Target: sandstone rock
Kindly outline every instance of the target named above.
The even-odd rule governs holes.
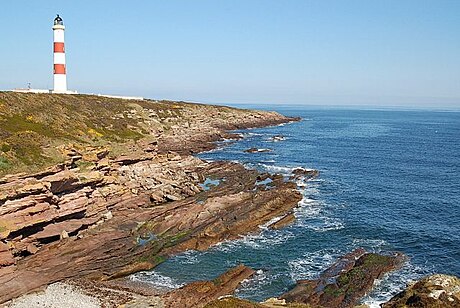
[[[43,231],[38,232],[33,235],[33,239],[42,240],[49,238],[57,237],[66,238],[68,237],[68,233],[73,233],[80,229],[83,225],[82,220],[78,219],[74,219],[70,220],[66,220],[62,222],[54,223],[48,225],[43,228]]]
[[[296,218],[294,214],[292,213],[288,213],[287,215],[283,217],[279,220],[268,226],[270,228],[277,230],[285,227],[294,223]]]
[[[280,297],[291,303],[301,303],[309,305],[312,307],[328,307],[332,308],[337,307],[345,308],[354,306],[358,300],[368,292],[372,287],[375,279],[381,278],[387,272],[393,270],[401,265],[403,261],[403,256],[397,253],[391,256],[381,255],[371,253],[367,253],[362,249],[358,249],[341,258],[334,264],[320,275],[319,279],[315,280],[300,280],[294,288]]]
[[[60,238],[61,240],[64,239],[69,238],[68,232],[66,230],[62,230],[60,234]]]
[[[271,298],[270,298],[262,302],[261,303],[261,304],[268,307],[285,306],[287,304],[285,299]]]
[[[38,250],[37,246],[33,245],[35,244],[29,243],[31,244],[28,244],[26,248],[27,252],[29,252],[31,254],[35,254]]]
[[[440,274],[436,274],[424,278],[399,293],[386,303],[382,304],[383,308],[409,307],[438,308],[456,308],[460,307],[460,280],[458,277]]]
[[[155,204],[159,204],[164,202],[165,200],[161,191],[155,191],[157,192],[152,192],[150,195],[150,201]]]
[[[124,155],[119,157],[114,160],[114,162],[119,164],[122,165],[130,165],[139,162],[147,160],[150,160],[154,158],[154,155],[148,154],[144,154],[146,155]]]
[[[103,218],[106,220],[109,220],[113,218],[113,215],[111,211],[108,212],[103,214]]]
[[[179,289],[171,291],[162,297],[165,307],[181,307],[186,308],[199,307],[203,307],[207,304],[225,295],[232,294],[240,283],[245,279],[249,279],[255,272],[251,269],[242,265],[236,267],[231,269],[212,281],[200,281],[191,283]]]
[[[109,159],[106,157],[102,159],[97,162],[96,167],[99,170],[106,168],[110,167],[109,166]]]
[[[256,308],[277,307],[283,307],[281,306],[273,306],[262,304],[260,304],[246,300],[240,299],[235,297],[227,296],[229,297],[224,297],[214,301],[206,305],[205,308]],[[294,308],[309,308],[307,307],[291,307]]]
[[[90,162],[96,162],[104,158],[109,154],[109,150],[104,148],[99,148],[87,147],[83,152],[82,156],[83,160]]]
[[[170,256],[188,249],[204,249],[223,240],[236,238],[254,230],[274,217],[284,215],[296,206],[301,197],[294,183],[275,180],[273,189],[263,191],[255,185],[259,173],[254,170],[247,170],[240,164],[223,162],[205,163],[197,158],[185,157],[179,161],[171,162],[164,160],[160,163],[152,161],[144,161],[120,167],[125,173],[116,175],[113,183],[99,187],[85,186],[72,192],[63,192],[58,196],[51,194],[54,210],[37,228],[27,229],[36,232],[14,239],[18,252],[26,250],[28,244],[34,243],[34,235],[57,222],[62,223],[71,220],[81,221],[81,229],[77,223],[73,230],[79,234],[59,242],[60,236],[53,236],[55,230],[46,229],[49,234],[40,241],[42,246],[37,252],[24,258],[13,268],[7,267],[0,271],[0,301],[64,278],[86,276],[98,279],[105,279],[127,275],[135,271],[150,269]],[[163,203],[161,207],[148,207],[151,187],[169,190],[182,196],[182,183],[197,183],[207,177],[226,179],[215,189],[200,193],[208,202],[199,205],[193,197],[171,202]],[[139,196],[134,196],[128,191],[127,183],[145,186],[139,189]],[[163,171],[154,173],[163,184],[148,184],[156,167]],[[113,213],[113,219],[106,220],[103,215],[109,211]],[[134,183],[127,179],[133,175],[140,177]],[[104,194],[99,192],[108,189]],[[144,240],[139,241],[141,234]],[[86,225],[88,230],[82,231]],[[101,224],[95,225],[100,220]]]
[[[0,179],[0,238],[15,247],[7,251],[17,256],[17,264],[0,268],[0,302],[42,286],[65,278],[86,276],[99,279],[106,279],[153,267],[169,256],[190,248],[204,249],[222,240],[236,238],[240,235],[254,230],[274,217],[284,215],[295,206],[301,197],[292,183],[276,183],[269,192],[254,186],[258,173],[230,163],[207,163],[187,154],[214,148],[213,142],[228,136],[223,130],[283,123],[290,120],[276,113],[257,112],[257,116],[249,117],[250,113],[228,110],[219,115],[215,109],[220,107],[204,107],[209,115],[205,118],[193,108],[181,107],[180,114],[157,111],[155,106],[155,112],[164,118],[164,123],[156,122],[157,127],[150,127],[144,121],[141,125],[158,140],[146,154],[140,146],[141,141],[126,142],[125,150],[129,155],[109,160],[105,148],[75,144],[63,148],[69,162],[32,175],[18,174]],[[204,193],[197,185],[210,175],[227,180],[217,188]],[[199,205],[194,198],[186,198],[195,194],[208,201]],[[140,233],[139,225],[145,234],[152,234],[144,241],[138,241]],[[154,202],[161,203],[159,207],[150,207],[149,196]],[[142,107],[138,108],[136,116],[143,120]],[[94,163],[78,162],[85,159]],[[67,238],[70,233],[79,235]],[[190,123],[179,122],[185,118]],[[167,121],[168,131],[163,126]],[[153,193],[161,194],[158,198]]]
[[[0,242],[0,267],[6,266],[13,265],[17,262],[16,261],[13,256],[7,244]]]
[[[50,184],[50,191],[55,194],[75,189],[78,185],[79,180],[75,173],[71,171],[66,170],[43,178],[42,181],[49,182]]]
[[[171,194],[166,194],[165,196],[164,194],[164,199],[168,201],[177,201],[182,199],[181,197]]]
[[[314,169],[297,168],[293,170],[292,173],[291,179],[298,179],[303,177],[304,179],[309,180],[315,178],[319,176],[319,171]]]

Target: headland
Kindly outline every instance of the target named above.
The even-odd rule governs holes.
[[[389,271],[398,268],[405,259],[401,254],[383,256],[357,250],[343,257],[316,280],[299,281],[293,289],[261,304],[225,297],[236,289],[240,282],[251,277],[255,271],[241,264],[211,281],[198,281],[164,294],[128,281],[122,278],[137,271],[152,269],[167,258],[190,249],[204,250],[217,243],[256,231],[262,223],[274,228],[281,228],[295,219],[293,211],[302,197],[292,179],[303,177],[306,181],[319,175],[317,171],[296,169],[291,179],[247,169],[241,164],[223,161],[207,162],[192,155],[216,147],[215,140],[242,138],[234,130],[282,124],[298,120],[277,113],[171,101],[133,100],[87,95],[71,95],[0,92],[0,249],[0,302],[6,302],[19,296],[51,286],[46,292],[61,292],[71,289],[74,295],[91,304],[113,307],[134,305],[138,307],[287,307],[353,307],[364,294],[371,289],[374,281]]]

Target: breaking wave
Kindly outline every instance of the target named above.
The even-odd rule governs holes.
[[[151,284],[155,288],[159,289],[163,291],[167,291],[179,288],[183,286],[183,284],[177,282],[174,278],[157,273],[154,269],[151,271],[144,271],[133,274],[128,277],[133,281],[137,281],[144,282]]]

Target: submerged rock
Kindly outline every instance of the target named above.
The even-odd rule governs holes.
[[[386,303],[382,304],[382,308],[413,307],[421,307],[426,308],[430,307],[437,308],[456,308],[460,307],[460,280],[458,277],[440,274],[437,274],[426,277],[405,289]]]
[[[282,135],[276,135],[268,139],[271,141],[274,142],[282,141],[286,140],[286,137]]]
[[[319,171],[315,169],[296,168],[292,171],[291,180],[295,180],[303,178],[306,180],[309,180],[318,177],[320,172]]]
[[[271,152],[274,150],[268,149],[262,149],[254,148],[251,148],[244,150],[244,152],[249,153],[258,153]]]

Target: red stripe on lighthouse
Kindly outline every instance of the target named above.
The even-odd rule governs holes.
[[[65,64],[54,64],[54,74],[66,74]]]
[[[64,50],[64,43],[62,42],[54,42],[54,52],[57,53],[62,53],[66,52]]]

